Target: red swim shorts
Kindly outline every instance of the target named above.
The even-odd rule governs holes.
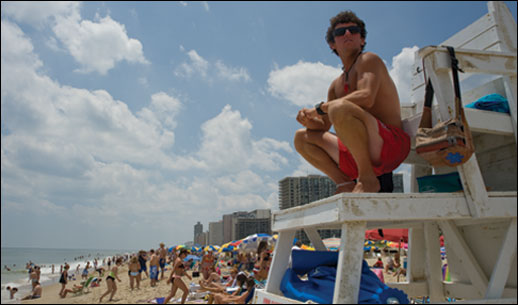
[[[384,142],[381,152],[381,164],[373,167],[374,173],[378,176],[392,171],[395,169],[405,160],[409,153],[411,144],[410,137],[402,129],[392,126],[383,124],[382,122],[378,120],[379,135],[380,135]],[[352,155],[342,142],[338,138],[339,154],[339,167],[350,179],[357,179],[358,175],[358,169],[355,161]]]

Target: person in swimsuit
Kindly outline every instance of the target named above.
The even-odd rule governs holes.
[[[172,283],[171,293],[165,298],[164,304],[166,304],[175,296],[179,287],[183,292],[181,304],[184,304],[188,295],[189,291],[186,285],[183,281],[181,277],[184,275],[188,277],[192,282],[192,277],[186,273],[184,263],[183,265],[183,260],[188,254],[188,249],[181,249],[179,257],[177,257],[174,263],[173,269],[167,282],[168,283]]]
[[[164,278],[165,266],[166,262],[166,258],[167,252],[165,248],[165,244],[164,243],[160,243],[160,247],[158,251],[159,259],[159,264],[161,271],[161,276],[160,280],[163,280]]]
[[[227,296],[238,296],[242,295],[245,291],[243,287],[247,281],[247,277],[244,272],[240,272],[236,277],[235,281],[235,285],[236,289],[230,294],[225,287],[215,287],[205,286],[202,279],[199,283],[202,291],[209,291],[208,300],[208,304],[213,304],[216,294],[220,298]]]
[[[204,255],[202,259],[201,266],[203,276],[204,280],[208,280],[208,279],[210,275],[213,271],[214,263],[215,259],[213,255],[213,251],[212,250],[208,250],[207,254]]]
[[[159,269],[158,271],[159,265],[159,259],[157,255],[155,253],[154,249],[151,249],[150,251],[151,255],[150,260],[150,280],[151,278],[150,285],[151,287],[155,287],[158,280],[158,275]]]
[[[130,261],[129,267],[130,285],[131,290],[135,289],[134,288],[134,282],[136,279],[136,285],[137,289],[140,289],[140,274],[139,269],[140,271],[140,265],[137,256],[133,256]]]
[[[218,304],[227,304],[231,303],[238,304],[245,304],[249,302],[253,296],[255,288],[255,282],[253,278],[254,277],[249,277],[246,282],[247,290],[242,293],[238,295],[228,295],[218,294],[214,296],[215,303]]]
[[[63,272],[62,271],[61,276],[59,282],[62,286],[60,293],[59,291],[59,295],[62,299],[64,296],[64,292],[66,289],[66,285],[68,281],[68,269],[71,267],[67,264],[65,264]]]
[[[380,191],[381,185],[376,177],[395,170],[406,158],[410,150],[410,138],[402,129],[399,98],[396,87],[380,57],[372,52],[363,52],[366,36],[365,23],[350,10],[339,14],[331,19],[331,25],[328,29],[326,39],[333,52],[340,57],[344,72],[332,82],[328,90],[327,101],[319,103],[313,108],[304,108],[298,112],[297,121],[306,128],[296,131],[294,142],[295,148],[308,162],[324,173],[337,184],[336,193],[349,192],[359,193]],[[333,124],[336,134],[328,132]]]
[[[117,286],[115,280],[116,278],[120,283],[121,281],[118,277],[118,268],[122,263],[122,258],[117,258],[115,262],[115,266],[110,270],[109,274],[106,279],[107,286],[108,290],[100,297],[99,302],[100,303],[101,303],[103,298],[107,295],[111,293],[109,301],[112,301],[115,294],[117,290]]]
[[[22,298],[22,300],[26,300],[35,299],[41,298],[42,294],[42,288],[39,282],[37,280],[31,294],[26,296],[27,297]]]

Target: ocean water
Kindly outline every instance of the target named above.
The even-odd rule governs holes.
[[[69,274],[74,274],[78,265],[80,266],[79,272],[75,278],[80,278],[87,261],[89,261],[92,267],[94,258],[98,258],[98,265],[102,264],[103,259],[113,256],[139,252],[136,250],[128,250],[114,249],[110,250],[102,249],[57,249],[35,248],[1,248],[1,300],[3,304],[9,300],[9,292],[7,286],[19,288],[14,298],[20,299],[31,292],[31,284],[29,280],[29,274],[26,268],[26,264],[30,261],[41,267],[41,271],[40,282],[43,287],[58,282],[60,275],[60,265],[64,265],[65,262],[70,265]],[[55,268],[53,275],[51,265],[54,264]],[[94,271],[93,267],[88,271]],[[10,268],[9,272],[5,267]]]

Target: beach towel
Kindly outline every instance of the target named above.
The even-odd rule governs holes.
[[[292,256],[292,268],[288,268],[281,282],[280,288],[285,296],[294,299],[305,302],[310,300],[319,303],[330,304],[333,300],[335,280],[336,278],[336,268],[338,261],[338,252],[318,251],[302,251],[293,251]],[[387,298],[397,298],[400,304],[408,304],[409,302],[405,293],[397,289],[390,288],[380,281],[377,275],[371,271],[366,261],[363,261],[362,268],[362,273],[358,301],[361,305],[367,303],[382,304],[387,303]],[[308,280],[301,280],[298,276],[304,274],[307,269]]]
[[[510,113],[509,108],[508,100],[499,94],[490,94],[480,98],[476,101],[465,106],[464,107],[477,109],[497,112],[504,113]]]

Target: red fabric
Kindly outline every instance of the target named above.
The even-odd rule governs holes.
[[[381,164],[373,167],[374,173],[378,176],[392,171],[398,167],[406,158],[410,150],[410,138],[403,130],[396,127],[383,124],[382,122],[378,120],[379,134],[384,141],[381,153]],[[350,179],[358,179],[358,169],[355,161],[352,155],[342,142],[338,138],[339,154],[339,167]]]
[[[383,269],[371,269],[378,277],[382,283],[386,283],[384,281]]]
[[[403,239],[402,241],[406,243],[408,242],[408,229],[382,229],[384,238],[383,236],[382,238],[379,233],[378,229],[374,229],[370,230],[365,231],[365,239],[374,240],[386,240],[395,242],[399,242],[402,238]]]

